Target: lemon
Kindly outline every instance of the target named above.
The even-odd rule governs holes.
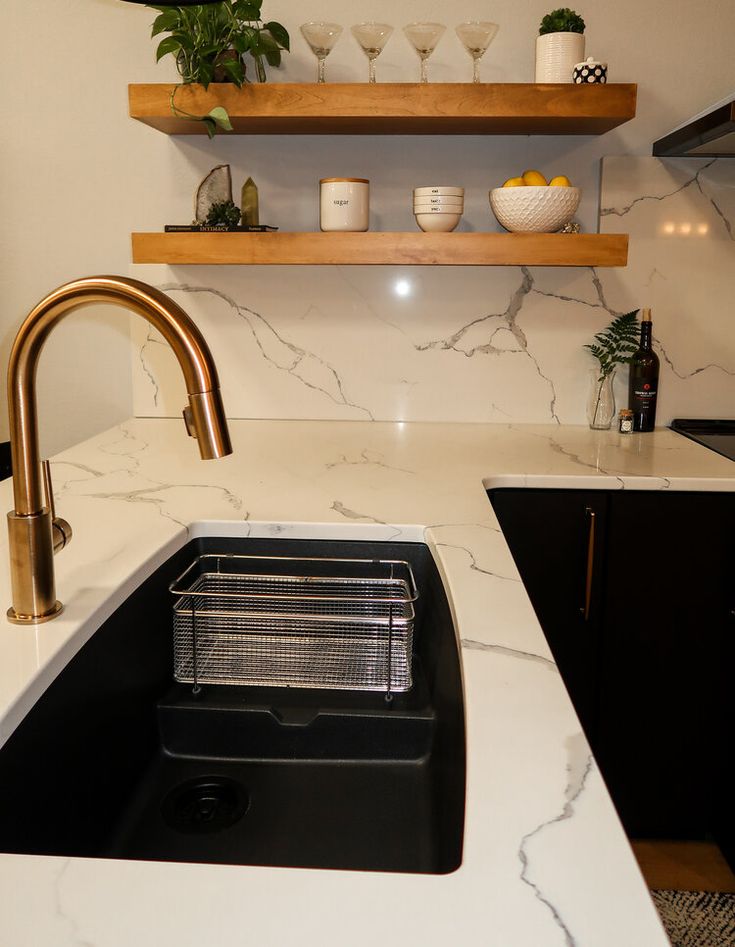
[[[537,170],[527,170],[523,173],[522,177],[524,184],[528,186],[547,186],[547,179]]]
[[[552,178],[550,182],[549,181],[549,186],[566,187],[572,187],[570,180],[564,175],[560,175]]]
[[[525,183],[523,177],[515,177],[507,179],[502,186],[503,188],[524,186]]]

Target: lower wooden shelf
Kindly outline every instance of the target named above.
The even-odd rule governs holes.
[[[333,232],[210,233],[132,233],[133,263],[149,264],[196,265],[236,264],[251,265],[461,265],[478,266],[498,265],[618,267],[627,265],[628,238],[626,234],[445,233],[399,232],[337,233]]]

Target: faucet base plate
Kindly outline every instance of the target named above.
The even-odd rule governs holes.
[[[6,614],[9,622],[16,624],[39,624],[50,620],[56,617],[63,609],[63,604],[57,600],[50,611],[40,616],[24,615],[19,615],[12,606],[9,608]]]

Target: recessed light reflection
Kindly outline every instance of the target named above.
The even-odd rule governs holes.
[[[411,282],[405,279],[398,279],[394,285],[394,291],[397,296],[402,297],[406,297],[412,294],[413,288]]]
[[[669,221],[662,224],[660,229],[662,234],[667,235],[673,235],[677,233],[683,236],[689,236],[695,234],[701,236],[706,236],[709,232],[709,226],[706,222],[695,224],[688,221],[677,223]]]

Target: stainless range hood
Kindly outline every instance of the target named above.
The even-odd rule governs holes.
[[[735,96],[732,95],[696,116],[653,144],[652,155],[662,157],[735,157]]]

